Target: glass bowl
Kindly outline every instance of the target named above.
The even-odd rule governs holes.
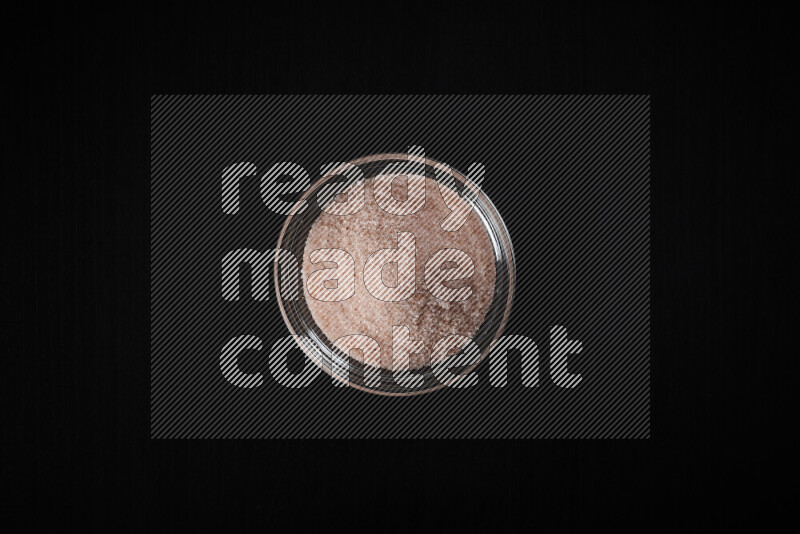
[[[380,368],[380,383],[375,384],[373,380],[366,380],[367,366],[336,347],[317,324],[308,307],[308,294],[304,284],[288,298],[283,299],[277,257],[274,272],[274,285],[279,306],[287,327],[302,350],[314,363],[335,379],[335,385],[346,385],[369,393],[394,396],[416,395],[431,392],[452,384],[460,377],[472,372],[486,357],[494,341],[501,335],[510,314],[515,286],[515,265],[513,249],[508,231],[497,209],[479,187],[467,180],[463,174],[445,164],[426,157],[418,157],[416,163],[424,163],[424,176],[441,182],[446,181],[460,191],[463,199],[469,202],[489,237],[495,262],[495,285],[490,304],[483,321],[472,339],[480,352],[479,358],[470,365],[463,368],[456,367],[451,379],[442,382],[437,379],[430,365],[409,373],[423,376],[422,386],[412,388],[406,387],[395,380],[392,371]],[[302,267],[307,236],[321,211],[317,201],[317,194],[322,187],[342,180],[341,176],[330,173],[315,182],[298,200],[288,215],[280,233],[276,249],[291,252]],[[359,168],[368,182],[390,165],[405,163],[415,158],[405,153],[389,153],[368,156],[349,162]]]

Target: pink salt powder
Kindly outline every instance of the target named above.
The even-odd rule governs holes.
[[[322,249],[343,249],[355,259],[355,295],[338,303],[306,298],[307,304],[314,320],[330,341],[354,334],[366,335],[377,341],[381,349],[380,361],[366,362],[392,370],[392,325],[409,327],[411,339],[424,343],[424,352],[409,354],[409,368],[416,369],[431,364],[430,355],[435,344],[444,337],[455,334],[472,338],[482,323],[492,300],[495,281],[495,260],[489,235],[474,210],[461,228],[453,232],[444,231],[439,224],[452,212],[444,203],[437,181],[426,179],[425,206],[416,213],[405,216],[393,215],[382,210],[374,200],[371,178],[364,183],[365,206],[359,213],[341,216],[323,212],[313,224],[305,245],[302,270],[305,291],[308,297],[307,281],[310,274],[325,267],[320,263],[312,263],[309,257],[311,251]],[[397,248],[397,232],[412,232],[416,242],[416,283],[414,296],[399,302],[384,302],[371,295],[364,283],[364,266],[369,256],[380,249]],[[439,249],[460,249],[470,256],[474,264],[474,274],[468,279],[445,283],[451,289],[470,285],[473,294],[463,302],[448,302],[435,298],[425,284],[425,267],[427,259]],[[402,201],[407,180],[402,177],[395,180],[392,189],[394,198]],[[389,286],[396,284],[397,271],[387,267],[383,271],[383,281]]]

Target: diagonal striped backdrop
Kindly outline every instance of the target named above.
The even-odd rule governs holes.
[[[158,438],[377,438],[382,437],[475,438],[649,438],[650,278],[649,96],[154,96],[151,101],[151,436]],[[273,346],[284,352],[291,372],[301,374],[305,366],[299,349],[282,350],[287,333],[271,287],[265,300],[254,299],[249,274],[244,270],[238,300],[224,298],[220,275],[226,254],[239,249],[272,250],[285,217],[260,201],[259,178],[278,162],[291,162],[307,170],[313,183],[324,166],[376,153],[403,152],[413,145],[422,146],[428,156],[465,172],[475,162],[485,165],[483,188],[504,218],[514,244],[518,275],[514,308],[505,331],[508,363],[491,368],[493,373],[506,372],[508,385],[494,388],[487,361],[478,368],[477,386],[403,398],[378,397],[345,387],[334,387],[324,373],[302,388],[284,388],[270,373],[268,355]],[[550,339],[553,326],[565,326],[568,338],[582,342],[582,352],[569,358],[569,373],[582,375],[575,388],[562,387],[567,379],[553,380],[550,367]],[[260,347],[240,354],[240,371],[264,375],[260,387],[238,388],[226,379],[219,360],[229,341],[249,335],[247,346]],[[236,176],[240,182],[238,211],[230,198],[221,198],[223,180]],[[299,194],[287,193],[279,199],[289,203]]]

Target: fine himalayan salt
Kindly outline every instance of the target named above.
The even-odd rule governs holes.
[[[380,345],[380,355],[359,354],[341,341],[336,343],[339,348],[360,360],[387,369],[393,369],[393,326],[407,326],[412,343],[422,342],[423,350],[409,354],[409,368],[414,370],[431,364],[431,351],[440,339],[455,334],[472,338],[484,320],[494,292],[495,272],[494,254],[488,233],[474,210],[458,231],[444,231],[440,224],[452,211],[445,203],[436,181],[425,178],[425,205],[419,212],[403,216],[387,213],[376,203],[373,193],[374,179],[366,179],[363,185],[365,203],[361,211],[346,216],[322,212],[312,226],[305,245],[302,269],[307,304],[315,322],[331,342],[356,334],[368,335]],[[414,294],[407,299],[397,302],[387,302],[374,297],[365,286],[364,269],[369,256],[382,249],[398,248],[398,232],[411,232],[414,236],[416,249]],[[353,296],[338,302],[328,302],[310,297],[308,284],[310,275],[317,270],[336,267],[336,263],[322,261],[312,262],[310,254],[319,249],[342,249],[353,257],[355,268],[355,286]],[[471,295],[464,301],[448,302],[435,297],[426,287],[425,268],[428,259],[440,249],[457,249],[468,254],[474,265],[474,273],[468,278],[444,283],[449,288],[471,287]],[[407,200],[407,178],[400,176],[392,183],[392,195],[399,201]],[[381,272],[383,283],[390,287],[397,285],[398,265],[389,263]],[[456,264],[444,264],[445,269]],[[329,281],[324,287],[332,287]]]

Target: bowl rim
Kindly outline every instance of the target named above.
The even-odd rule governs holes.
[[[496,207],[482,190],[465,177],[461,172],[447,164],[428,157],[402,153],[383,153],[364,156],[339,165],[314,182],[293,205],[285,219],[275,247],[276,260],[273,264],[273,284],[281,315],[295,342],[312,362],[330,376],[348,386],[371,394],[394,397],[405,397],[430,393],[447,387],[461,377],[470,373],[486,359],[505,329],[511,311],[515,289],[516,266],[513,248],[508,230]],[[492,223],[496,226],[499,240],[508,261],[505,262],[508,270],[508,289],[502,318],[490,341],[475,362],[447,381],[425,389],[405,392],[384,391],[367,387],[345,379],[332,371],[324,362],[318,360],[313,351],[304,344],[303,338],[314,344],[304,333],[298,334],[285,309],[276,265],[286,233],[293,217],[301,214],[306,201],[327,183],[328,179],[339,175],[338,171],[347,165],[360,166],[381,161],[397,161],[395,160],[417,161],[433,168],[442,170],[450,174],[469,188],[475,197],[485,204]],[[299,258],[298,277],[302,268],[302,258]],[[299,291],[305,291],[304,284],[300,281]]]

